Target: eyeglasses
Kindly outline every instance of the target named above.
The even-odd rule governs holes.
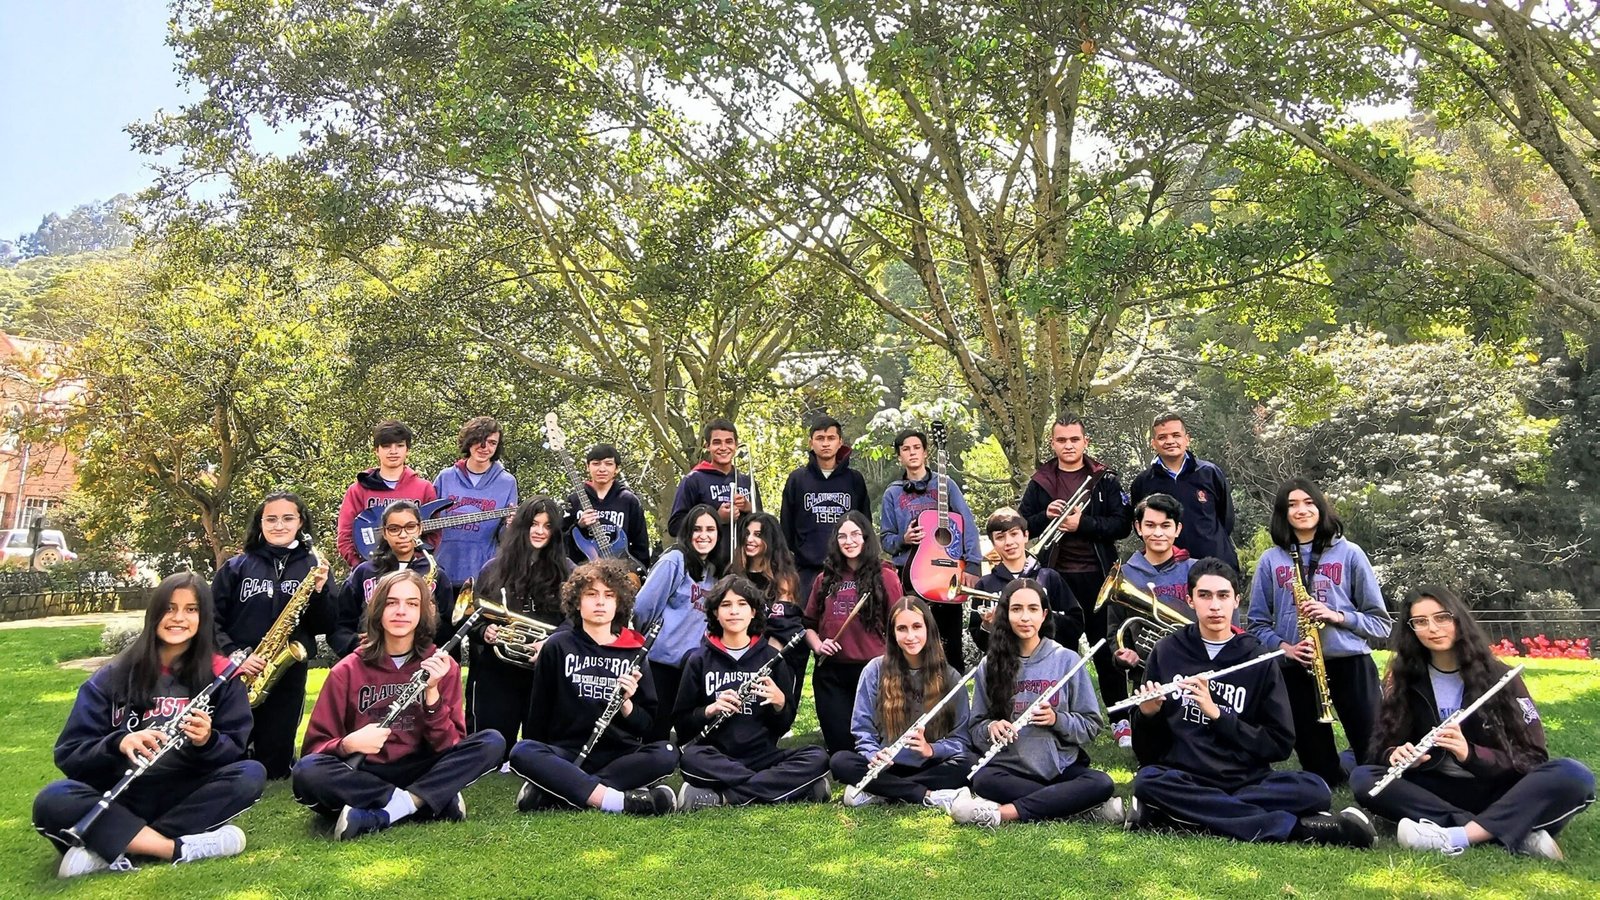
[[[1441,612],[1428,616],[1420,616],[1409,618],[1406,623],[1414,631],[1421,631],[1431,623],[1435,627],[1443,628],[1454,624],[1456,616],[1449,612]]]
[[[420,533],[421,527],[419,523],[412,523],[410,524],[393,524],[385,525],[383,530],[385,534],[394,536],[409,535],[416,535]]]

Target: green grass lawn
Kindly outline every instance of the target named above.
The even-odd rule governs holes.
[[[1295,846],[1255,846],[1199,837],[1135,834],[1088,822],[1007,827],[994,831],[953,826],[943,814],[926,809],[803,805],[709,812],[649,820],[589,813],[516,814],[513,806],[519,779],[491,774],[468,790],[469,822],[404,827],[348,844],[335,844],[313,827],[313,816],[294,803],[286,783],[273,783],[260,803],[235,821],[249,834],[244,856],[185,867],[146,865],[138,873],[57,882],[55,852],[31,829],[31,798],[58,774],[50,750],[85,674],[56,663],[96,653],[97,628],[62,628],[0,632],[0,772],[0,896],[307,898],[338,897],[718,897],[1129,896],[1150,898],[1293,896],[1522,897],[1600,895],[1600,813],[1582,815],[1559,839],[1570,861],[1559,864],[1519,859],[1486,847],[1454,859],[1403,851],[1387,838],[1369,852]],[[1553,752],[1600,766],[1600,665],[1591,662],[1531,661],[1530,686],[1541,707]],[[1132,755],[1101,742],[1091,753],[1125,789],[1131,777]],[[803,737],[816,726],[808,707],[797,726]]]

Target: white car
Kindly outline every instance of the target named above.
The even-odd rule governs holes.
[[[5,539],[0,548],[0,564],[20,565],[25,568],[44,569],[63,561],[73,561],[78,558],[77,554],[68,549],[66,540],[61,530],[47,529],[40,531],[38,553],[36,559],[30,540],[30,528],[4,530]]]

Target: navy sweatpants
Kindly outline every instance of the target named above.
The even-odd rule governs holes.
[[[819,657],[813,672],[813,693],[817,716],[827,752],[832,753],[853,749],[854,739],[850,731],[850,721],[853,710],[856,687],[867,663],[843,662],[833,658]]]
[[[682,667],[658,662],[651,660],[648,664],[657,699],[657,705],[652,715],[651,725],[644,738],[646,744],[668,741],[671,737],[673,727],[672,712],[682,675]]]
[[[1160,813],[1177,822],[1240,841],[1287,842],[1300,818],[1329,810],[1332,792],[1321,777],[1306,771],[1271,771],[1258,781],[1228,786],[1180,769],[1153,765],[1140,768],[1134,776],[1132,792],[1139,801],[1158,808]]]
[[[1586,766],[1574,759],[1562,758],[1547,761],[1521,776],[1495,781],[1478,778],[1456,778],[1429,771],[1410,770],[1375,797],[1370,792],[1388,769],[1380,766],[1360,766],[1351,774],[1351,784],[1359,804],[1388,819],[1427,819],[1446,827],[1459,827],[1475,821],[1506,847],[1517,848],[1531,831],[1542,829],[1556,835],[1576,814],[1595,801],[1595,776]]]
[[[1325,658],[1325,662],[1332,705],[1359,765],[1367,762],[1370,742],[1382,696],[1376,666],[1369,654],[1359,654],[1354,656]],[[1333,788],[1343,784],[1347,777],[1336,749],[1332,724],[1317,722],[1315,682],[1309,669],[1297,662],[1285,658],[1280,664],[1293,715],[1296,739],[1295,750],[1302,769],[1318,774]]]
[[[754,758],[742,759],[731,756],[712,746],[693,744],[683,750],[680,765],[685,781],[697,786],[719,791],[729,805],[744,805],[752,803],[772,803],[804,798],[807,788],[828,773],[828,756],[822,747],[806,746],[788,750],[778,748]]]
[[[475,642],[472,649],[473,663],[469,669],[466,687],[466,704],[467,726],[469,733],[491,728],[499,733],[507,750],[514,745],[529,708],[532,692],[532,670],[502,661],[493,655],[492,646]]]
[[[622,791],[643,787],[665,778],[679,766],[680,752],[676,746],[664,741],[648,743],[632,751],[594,750],[581,768],[573,763],[580,751],[532,740],[522,740],[511,750],[510,765],[514,772],[537,787],[579,809],[587,808],[590,795],[600,785]]]
[[[146,826],[166,837],[174,838],[215,829],[250,807],[261,797],[266,781],[265,769],[257,760],[240,760],[207,773],[190,770],[165,773],[157,769],[139,777],[104,812],[83,837],[85,847],[109,862],[124,853],[133,838]],[[101,798],[106,790],[67,778],[50,783],[36,797],[33,809],[33,826],[63,852],[72,845],[63,833],[79,821]]]
[[[956,789],[966,786],[966,775],[976,761],[976,756],[963,752],[944,760],[923,767],[892,765],[876,776],[866,789],[867,793],[901,802],[919,804],[929,790]],[[830,760],[830,768],[836,781],[846,785],[854,785],[866,775],[871,761],[860,752],[852,750],[833,754]]]
[[[979,771],[972,781],[973,792],[983,798],[1002,804],[1010,803],[1016,807],[1019,821],[1025,822],[1067,818],[1102,804],[1113,796],[1115,788],[1113,780],[1104,772],[1090,768],[1085,761],[1080,760],[1049,781],[1005,769],[993,763]]]
[[[436,814],[460,792],[488,772],[498,768],[504,755],[504,743],[497,731],[485,730],[471,734],[451,748],[439,753],[423,750],[393,762],[381,764],[368,762],[355,771],[338,755],[323,753],[312,754],[301,758],[294,767],[292,786],[295,799],[324,816],[337,815],[344,806],[367,809],[384,807],[394,790],[404,790],[422,799],[427,815]]]
[[[307,679],[307,664],[300,662],[289,666],[261,703],[253,711],[253,725],[246,750],[247,756],[260,762],[264,767],[269,780],[288,778],[295,760],[298,727],[304,711]]]

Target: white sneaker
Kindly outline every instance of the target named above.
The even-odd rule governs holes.
[[[1517,848],[1517,852],[1521,854],[1549,860],[1562,861],[1565,857],[1559,846],[1554,839],[1546,830],[1540,829],[1529,833]]]
[[[1127,720],[1118,720],[1112,724],[1112,733],[1120,749],[1132,749],[1131,726]]]
[[[948,812],[955,823],[977,825],[990,828],[996,828],[1002,823],[998,804],[975,795],[968,788],[963,788],[951,802]]]
[[[84,847],[72,847],[65,852],[58,867],[58,877],[65,879],[105,871],[128,872],[138,869],[124,854],[109,863],[96,854]]]
[[[237,855],[245,849],[246,842],[245,835],[239,827],[230,824],[214,830],[191,835],[185,835],[178,839],[179,852],[174,859],[174,864],[195,862],[202,859],[224,857]]]
[[[858,790],[853,784],[846,787],[843,793],[842,804],[846,807],[852,808],[886,803],[885,798],[863,790]]]
[[[1126,820],[1124,803],[1120,798],[1113,796],[1093,811],[1094,817],[1100,821],[1117,826],[1123,826]]]
[[[1404,818],[1398,823],[1396,837],[1398,844],[1408,849],[1438,852],[1450,856],[1460,855],[1466,848],[1453,846],[1445,829],[1430,820],[1425,819],[1417,820]]]
[[[949,814],[951,805],[960,793],[960,789],[940,789],[938,790],[931,790],[926,793],[922,801],[924,806],[938,808]]]

